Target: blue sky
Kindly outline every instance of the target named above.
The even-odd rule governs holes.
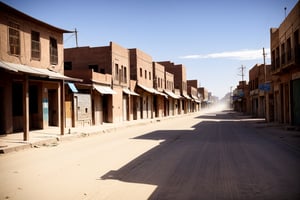
[[[245,66],[245,79],[248,80],[248,71],[257,63],[263,63],[262,48],[266,48],[268,65],[270,61],[270,28],[279,26],[285,16],[285,6],[287,15],[295,5],[297,0],[189,0],[182,1],[170,0],[89,0],[81,1],[57,0],[46,1],[38,0],[4,0],[3,2],[23,12],[57,27],[69,30],[78,29],[78,46],[107,46],[111,40],[126,48],[138,48],[152,56],[154,61],[160,61],[169,60],[177,64],[184,64],[187,70],[187,79],[197,79],[202,87],[206,88],[215,95],[221,98],[230,91],[231,86],[235,87],[241,79],[239,68]],[[75,47],[75,34],[66,34],[64,39],[65,47]]]

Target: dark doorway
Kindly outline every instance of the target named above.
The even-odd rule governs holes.
[[[30,129],[36,129],[40,128],[39,118],[38,113],[38,104],[39,106],[38,99],[38,86],[36,85],[30,85],[29,88],[29,115]]]
[[[298,79],[293,81],[292,82],[292,114],[292,124],[295,125],[300,126],[300,79]]]
[[[0,135],[3,134],[5,134],[5,118],[4,114],[5,116],[4,107],[5,107],[4,104],[5,104],[4,101],[4,88],[2,87],[0,87],[0,100],[1,98],[0,105]]]
[[[48,108],[49,116],[48,120],[49,126],[58,126],[58,97],[57,90],[55,89],[49,89],[48,92]]]
[[[13,132],[23,131],[23,85],[21,82],[14,82],[12,85],[12,105],[13,123]]]

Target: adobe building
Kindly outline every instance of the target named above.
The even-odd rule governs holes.
[[[166,87],[165,88],[164,93],[168,95],[168,99],[166,101],[166,116],[174,115],[178,115],[178,114],[180,111],[180,102],[181,100],[180,91],[178,88],[176,92],[176,90],[174,86],[174,74],[165,71],[165,83]],[[178,94],[175,94],[176,93]]]
[[[202,87],[201,87],[199,88],[198,89],[198,93],[200,94],[201,108],[205,108],[208,107],[209,101],[208,90],[206,88]]]
[[[164,92],[165,88],[165,70],[164,66],[159,64],[155,62],[153,62],[153,85],[154,89],[155,89],[159,92]],[[162,117],[166,116],[166,113],[168,113],[168,98],[165,98],[167,97],[161,95],[157,95],[153,102],[154,106],[155,117]]]
[[[249,86],[246,81],[240,81],[236,88],[233,92],[233,106],[234,110],[239,112],[248,113],[250,112],[250,105],[249,90]]]
[[[270,28],[271,46],[271,72],[273,77],[274,93],[274,120],[281,123],[290,124],[300,126],[300,33],[299,35],[300,27],[300,2],[298,1],[294,8],[291,11],[278,28]]]
[[[250,114],[255,117],[266,118],[268,122],[272,119],[270,119],[270,115],[272,112],[273,108],[272,104],[273,98],[273,93],[271,87],[271,75],[270,71],[271,69],[271,65],[257,64],[256,63],[249,71],[249,87]]]
[[[98,125],[104,122],[110,123],[126,121],[133,118],[131,95],[138,95],[130,90],[130,76],[129,53],[128,49],[122,47],[112,42],[110,42],[109,46],[95,47],[85,47],[69,48],[64,50],[65,54],[65,74],[83,79],[83,84],[76,84],[81,95],[76,97],[81,99],[83,94],[86,100],[83,100],[88,107],[91,107],[91,113],[90,117],[93,125]],[[75,115],[79,116],[76,104],[77,100],[75,99],[70,99],[75,105]],[[73,120],[78,121],[78,118]],[[90,96],[90,99],[86,96]]]
[[[180,64],[175,65],[175,64],[169,61],[162,61],[157,63],[164,65],[166,71],[173,74],[174,76],[174,86],[175,88],[180,90],[180,94],[183,98],[180,99],[178,114],[182,114],[187,113],[191,110],[189,110],[190,106],[190,102],[191,98],[188,96],[187,91],[186,71],[186,69],[184,65]]]
[[[135,91],[139,94],[139,98],[137,95],[133,100],[133,119],[146,119],[153,118],[157,115],[156,110],[154,106],[155,101],[156,107],[159,100],[160,96],[166,97],[166,95],[160,92],[153,88],[153,70],[152,57],[146,53],[136,48],[132,48],[134,49],[129,49],[130,57],[130,74],[131,80],[136,81]]]
[[[70,33],[70,31],[55,27],[32,17],[17,10],[1,2],[0,3],[0,67],[0,133],[5,134],[22,131],[24,132],[24,140],[29,140],[29,130],[40,129],[45,129],[51,126],[60,127],[61,134],[64,134],[65,122],[65,106],[64,108],[65,81],[77,81],[79,80],[64,76],[63,61],[63,33]]]
[[[200,110],[200,102],[201,102],[199,98],[200,95],[198,93],[198,80],[187,80],[187,88],[188,96],[189,94],[192,99],[191,104],[191,110],[192,112],[196,112]]]

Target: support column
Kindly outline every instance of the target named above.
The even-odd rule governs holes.
[[[270,104],[269,93],[267,92],[265,92],[265,108],[266,112],[265,113],[265,117],[267,122],[270,122]]]
[[[24,141],[28,141],[29,139],[29,90],[28,75],[26,75],[24,76],[23,89],[23,139]]]
[[[63,79],[60,83],[60,129],[61,135],[64,135],[65,127],[65,92],[64,81]]]

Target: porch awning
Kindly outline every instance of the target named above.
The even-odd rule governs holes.
[[[69,87],[73,93],[78,93],[78,91],[74,83],[71,83],[69,82],[67,83]]]
[[[135,92],[130,90],[127,88],[123,88],[123,92],[127,94],[132,95],[139,96],[139,94],[135,93]]]
[[[164,90],[164,92],[172,98],[177,99],[179,99],[181,97],[177,95],[170,91]]]
[[[160,95],[166,97],[164,98],[168,98],[168,95],[165,94],[156,90],[157,89],[152,89],[154,90],[154,94]]]
[[[94,83],[93,88],[96,89],[99,93],[104,94],[112,94],[110,95],[114,94],[118,94],[108,86],[97,85],[95,84]]]
[[[192,99],[197,103],[201,103],[201,102],[197,96],[191,95]]]
[[[138,84],[139,87],[148,92],[154,94],[161,95],[167,98],[168,98],[166,94],[165,96],[165,94],[160,92],[153,88],[149,88],[140,84]]]
[[[138,86],[149,93],[155,93],[154,89],[153,88],[149,88],[140,84],[137,84]]]
[[[184,98],[191,100],[191,97],[187,96],[189,95],[183,94],[182,94]]]
[[[34,76],[43,77],[51,79],[66,80],[73,81],[77,81],[81,82],[82,80],[83,79],[72,78],[56,72],[46,69],[39,68],[33,67],[26,65],[19,64],[2,61],[0,59],[0,67],[4,69],[16,72],[27,73]]]

